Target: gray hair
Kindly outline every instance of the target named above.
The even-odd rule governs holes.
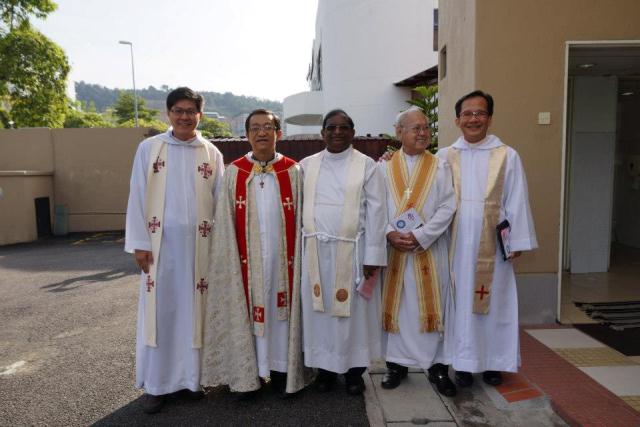
[[[413,112],[418,112],[422,114],[426,117],[426,116],[422,110],[418,107],[414,105],[399,113],[396,117],[394,124],[395,127],[401,126],[403,121],[406,117],[409,114]]]

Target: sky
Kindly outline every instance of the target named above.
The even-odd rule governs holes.
[[[287,96],[308,90],[306,79],[315,31],[316,0],[55,0],[59,8],[44,20],[33,19],[33,25],[65,50],[72,69],[68,81],[83,81],[108,87],[130,89],[132,85],[130,46],[119,44],[121,40],[133,42],[136,88],[186,86],[202,91],[231,92],[235,94],[280,101]]]

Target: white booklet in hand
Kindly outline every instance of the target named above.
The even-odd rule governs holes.
[[[397,217],[392,221],[392,225],[396,231],[403,232],[408,232],[415,229],[422,227],[424,224],[420,216],[414,207],[407,210]]]

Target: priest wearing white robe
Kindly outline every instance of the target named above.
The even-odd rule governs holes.
[[[279,118],[271,111],[260,109],[252,112],[246,120],[245,126],[252,151],[231,163],[225,172],[223,184],[218,203],[211,259],[210,281],[212,285],[207,304],[205,346],[203,361],[203,385],[227,384],[244,399],[252,397],[261,386],[260,378],[269,378],[272,389],[283,398],[303,388],[301,343],[299,278],[296,251],[300,225],[300,169],[296,162],[276,152],[276,142],[282,135]]]
[[[302,281],[301,288],[303,312],[305,366],[319,368],[315,386],[320,391],[328,391],[333,387],[337,374],[344,374],[348,393],[358,395],[364,391],[363,374],[371,359],[381,357],[381,343],[379,268],[386,265],[386,207],[384,181],[374,161],[353,148],[351,144],[355,133],[353,120],[343,110],[333,110],[324,117],[322,135],[327,149],[301,160],[304,176],[303,239]],[[377,284],[369,300],[361,295],[355,288],[367,277]]]
[[[488,132],[493,113],[493,98],[482,91],[475,91],[459,99],[455,106],[456,123],[463,134],[453,145],[438,152],[439,157],[448,161],[451,167],[458,204],[458,210],[452,228],[453,254],[453,273],[456,289],[455,339],[453,345],[453,366],[456,371],[456,382],[461,386],[470,386],[473,382],[472,373],[483,372],[483,380],[489,385],[499,385],[502,381],[501,371],[517,372],[520,363],[518,331],[518,316],[517,293],[513,262],[521,253],[538,247],[529,203],[526,178],[520,158],[516,151]],[[504,227],[510,235],[503,237],[507,245],[504,256],[497,237],[497,226]]]
[[[448,374],[448,366],[451,358],[450,345],[453,338],[453,290],[450,283],[447,230],[453,218],[456,208],[456,202],[449,165],[426,150],[431,143],[431,132],[427,117],[418,107],[411,107],[398,115],[396,122],[396,135],[403,145],[390,161],[380,163],[380,168],[385,178],[388,213],[387,238],[390,245],[388,264],[384,275],[382,299],[383,334],[383,350],[387,365],[387,372],[381,382],[382,388],[395,389],[407,375],[409,366],[429,371],[429,381],[434,383],[441,394],[451,397],[456,394],[456,389]],[[420,220],[411,225],[407,215],[415,216],[417,212]]]
[[[163,407],[164,395],[185,389],[191,398],[202,398],[200,371],[204,299],[207,286],[206,275],[209,243],[214,212],[214,201],[223,173],[224,165],[221,152],[196,131],[203,109],[203,97],[187,88],[177,88],[169,94],[166,101],[169,121],[173,125],[167,132],[147,139],[140,144],[135,156],[131,178],[126,221],[125,251],[135,254],[135,259],[141,270],[137,331],[136,360],[136,386],[145,389],[142,405],[146,413],[158,412]]]

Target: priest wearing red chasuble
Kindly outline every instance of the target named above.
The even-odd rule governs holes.
[[[209,281],[211,287],[208,294],[205,328],[205,339],[202,371],[203,383],[210,385],[228,384],[233,391],[244,393],[243,397],[251,397],[261,386],[261,379],[269,378],[273,390],[284,397],[303,388],[302,372],[299,279],[296,250],[299,238],[301,177],[298,163],[276,152],[276,142],[281,136],[280,121],[274,113],[266,110],[256,110],[249,115],[245,124],[252,151],[231,163],[226,169],[217,207],[211,253]]]

